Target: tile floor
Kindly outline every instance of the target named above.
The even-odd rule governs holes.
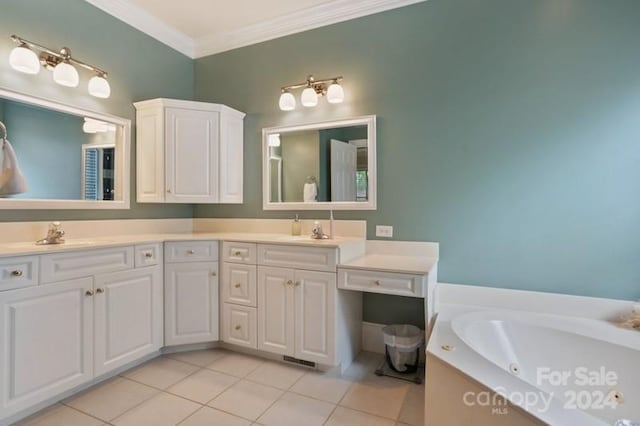
[[[339,426],[424,426],[424,386],[388,378],[375,376],[373,372],[382,359],[380,355],[363,352],[343,376],[332,372],[324,373],[223,350],[213,349],[167,355],[157,358],[87,390],[26,419],[18,424],[25,426],[101,426],[105,425],[128,426],[162,426],[166,425],[197,426],[248,426],[253,425],[276,426],[322,425]]]

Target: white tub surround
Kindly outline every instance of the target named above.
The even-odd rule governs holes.
[[[637,422],[640,418],[640,395],[636,384],[640,382],[640,374],[636,364],[640,354],[640,333],[618,327],[610,321],[631,308],[634,302],[523,291],[443,284],[439,284],[436,292],[438,296],[438,314],[427,348],[427,376],[442,377],[438,381],[427,380],[427,424],[440,424],[444,418],[451,424],[465,424],[470,415],[482,424],[612,425],[617,419],[629,419]],[[501,399],[491,400],[496,395],[504,396],[508,404]]]
[[[341,289],[421,298],[425,298],[425,323],[428,324],[433,314],[433,292],[436,286],[437,278],[437,268],[439,252],[439,244],[430,242],[390,241],[376,241],[366,241],[365,255],[340,264],[338,268],[338,287]]]

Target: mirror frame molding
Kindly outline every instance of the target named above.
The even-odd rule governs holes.
[[[377,180],[376,157],[376,115],[371,115],[357,117],[289,126],[262,128],[262,162],[263,170],[262,174],[263,186],[263,210],[377,210]],[[337,127],[347,127],[355,125],[366,125],[368,138],[368,182],[369,196],[366,202],[346,201],[304,203],[306,202],[270,202],[269,158],[268,135],[275,133],[285,133],[308,130],[316,130]]]
[[[25,103],[73,115],[92,118],[122,126],[123,134],[122,149],[118,150],[115,160],[123,165],[119,176],[122,183],[122,199],[105,201],[57,199],[32,199],[0,198],[0,210],[8,210],[23,209],[27,210],[42,209],[52,209],[59,210],[63,209],[76,210],[121,210],[130,209],[130,190],[131,184],[130,180],[131,132],[131,120],[107,114],[98,113],[58,102],[13,91],[0,86],[0,97]],[[10,129],[8,138],[10,141]]]

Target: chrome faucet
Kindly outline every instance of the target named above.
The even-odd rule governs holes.
[[[63,238],[65,231],[61,229],[61,222],[54,222],[50,223],[48,231],[47,236],[43,239],[36,241],[36,245],[62,244],[66,241]]]

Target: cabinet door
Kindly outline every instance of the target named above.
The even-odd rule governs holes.
[[[294,356],[294,334],[293,287],[294,273],[292,269],[268,267],[258,267],[258,349],[275,353]]]
[[[217,203],[219,199],[219,167],[219,112],[214,112],[172,108],[167,108],[165,113],[166,121],[166,151],[165,156],[166,194],[165,198],[167,202],[190,203]]]
[[[334,365],[336,360],[335,303],[337,295],[336,276],[332,273],[295,270],[295,322],[296,326],[295,347],[295,357],[306,360],[325,364]]]
[[[257,330],[256,308],[236,305],[224,302],[223,307],[222,333],[223,341],[229,343],[253,349],[257,349]]]
[[[217,341],[219,333],[218,315],[218,264],[214,262],[195,262],[191,263],[165,264],[165,345],[171,345]]]
[[[137,202],[163,202],[165,191],[164,159],[165,155],[164,132],[164,115],[161,107],[139,110],[136,115],[136,172],[137,176],[136,183]]]
[[[162,345],[162,320],[163,316],[162,295],[162,270],[160,266],[154,266],[96,276],[94,301],[95,317],[95,375],[100,375],[158,350]]]
[[[0,425],[2,419],[90,380],[93,376],[92,362],[93,356],[93,298],[84,293],[93,291],[93,278],[84,278],[75,280],[11,291],[0,292]]]
[[[252,265],[234,264],[226,262],[223,264],[222,287],[222,297],[224,302],[248,306],[256,307],[257,300],[256,271],[256,266]]]
[[[243,203],[243,119],[227,112],[223,112],[221,123],[220,156],[220,203]]]

